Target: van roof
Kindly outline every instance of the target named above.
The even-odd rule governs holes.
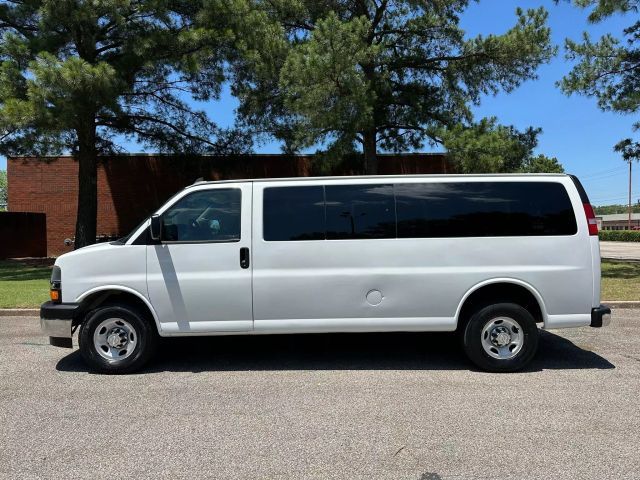
[[[421,178],[499,178],[512,177],[516,178],[539,177],[565,177],[569,174],[551,173],[504,173],[500,174],[422,174],[400,175],[365,175],[343,176],[320,176],[298,177],[265,178],[253,179],[232,179],[212,181],[197,181],[185,188],[196,186],[210,184],[238,183],[243,182],[265,183],[272,182],[288,182],[292,181],[301,182],[323,180],[338,180],[353,179],[357,180],[366,179],[397,179],[410,178],[412,179]]]

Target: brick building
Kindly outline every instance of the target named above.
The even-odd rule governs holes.
[[[152,155],[119,155],[101,158],[98,169],[98,201],[97,236],[115,237],[124,235],[176,192],[201,177],[206,180],[308,176],[314,173],[313,155],[256,155],[187,157]],[[72,249],[63,242],[74,236],[78,193],[78,164],[71,156],[42,158],[24,157],[9,158],[7,162],[8,188],[8,210],[12,212],[37,212],[46,214],[46,249],[49,256],[56,256]],[[379,174],[447,173],[452,170],[443,154],[384,154],[379,161]],[[334,174],[341,175],[355,173],[346,161]]]

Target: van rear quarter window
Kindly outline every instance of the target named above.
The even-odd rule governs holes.
[[[264,239],[268,241],[396,238],[417,238],[574,235],[578,230],[571,202],[564,185],[553,182],[434,182],[430,183],[415,183],[286,187],[272,187],[264,189]]]
[[[571,202],[564,186],[560,183],[528,182],[452,182],[442,183],[398,184],[395,189],[398,231],[398,238],[451,237],[518,236],[572,235],[576,233],[577,226]]]

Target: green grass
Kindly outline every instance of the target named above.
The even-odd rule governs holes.
[[[44,302],[48,300],[49,285],[49,281],[51,274],[51,267],[46,265],[47,262],[34,262],[0,261],[0,308],[33,308],[38,307]]]
[[[34,262],[0,261],[0,308],[35,308],[48,299],[49,282],[51,267],[46,264],[49,262]],[[610,301],[615,300],[640,300],[640,263],[602,261],[602,299]]]
[[[606,301],[619,300],[631,300],[640,301],[640,263],[602,261],[602,279],[601,298]]]

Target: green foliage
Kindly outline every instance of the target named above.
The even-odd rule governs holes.
[[[133,138],[161,152],[216,152],[244,149],[243,136],[220,130],[202,111],[193,111],[183,99],[186,94],[204,100],[218,96],[224,76],[221,50],[226,35],[224,31],[195,27],[194,20],[199,9],[199,3],[134,0],[34,0],[26,2],[0,2],[0,153],[9,155],[74,153],[79,161],[79,196],[76,235],[76,247],[95,242],[96,190],[96,156],[119,149],[113,141],[115,135]]]
[[[564,173],[564,168],[555,157],[550,157],[540,154],[536,156],[526,156],[523,166],[519,171],[523,173]]]
[[[576,93],[597,99],[598,105],[602,110],[628,114],[637,114],[640,107],[640,77],[638,73],[640,66],[640,21],[636,21],[622,32],[623,39],[609,33],[594,41],[585,31],[581,42],[565,39],[566,58],[576,63],[570,72],[559,83],[560,88],[568,95]],[[582,8],[592,8],[588,19],[593,22],[598,22],[615,14],[630,14],[635,19],[640,5],[639,0],[574,0],[574,4]],[[619,152],[625,161],[640,160],[640,143],[630,138],[622,140],[614,146],[615,151]],[[634,130],[640,129],[640,122],[634,122]]]
[[[622,214],[628,212],[628,205],[608,205],[606,206],[595,206],[594,211],[596,215]],[[632,213],[640,213],[640,204],[632,205]]]
[[[7,186],[8,188],[7,181],[7,172],[4,170],[0,170],[0,210],[4,210],[7,204],[8,193]]]
[[[555,158],[549,158],[542,155],[533,156],[533,151],[537,144],[537,137],[541,130],[529,128],[522,133],[512,126],[508,127],[497,124],[497,118],[485,118],[476,124],[469,126],[457,125],[448,129],[442,129],[438,134],[438,138],[447,150],[449,156],[455,163],[459,171],[463,173],[507,173],[511,172],[530,173],[563,173],[564,169]]]
[[[617,13],[637,12],[640,5],[639,0],[573,0],[574,4],[582,8],[586,8],[593,7],[593,8],[589,15],[589,21],[595,23]]]
[[[280,76],[280,83],[285,107],[299,115],[300,128],[296,139],[300,147],[306,147],[324,139],[333,132],[358,132],[369,128],[373,123],[373,112],[376,99],[371,93],[371,81],[359,66],[373,62],[379,47],[370,45],[364,40],[371,26],[370,22],[365,16],[357,18],[350,22],[342,22],[333,11],[328,13],[327,17],[318,21],[312,35],[312,41],[301,43],[293,48],[287,57]]]
[[[599,239],[603,241],[610,241],[633,242],[640,242],[640,231],[628,230],[603,230],[599,232]]]
[[[215,150],[220,146],[210,140],[221,133],[203,112],[193,112],[182,99],[185,93],[204,100],[218,95],[223,77],[223,61],[212,53],[221,42],[214,31],[195,28],[191,19],[197,14],[197,5],[175,2],[102,0],[98,2],[68,0],[0,3],[0,150],[5,154],[57,154],[64,150],[79,151],[83,130],[96,128],[96,137],[92,147],[99,153],[117,148],[111,141],[113,134],[131,136],[162,151],[190,151]]]
[[[472,123],[470,105],[479,103],[481,95],[513,90],[525,80],[535,78],[536,67],[552,58],[555,51],[546,22],[548,13],[542,8],[528,11],[516,10],[515,26],[503,34],[468,38],[459,25],[459,18],[469,4],[467,0],[371,1],[259,0],[211,1],[206,4],[203,22],[215,25],[221,16],[234,22],[236,57],[231,63],[235,77],[233,90],[240,100],[239,115],[255,131],[283,140],[286,151],[295,151],[319,144],[339,155],[363,149],[366,158],[378,150],[403,151],[422,147],[425,142],[438,143],[437,131],[445,127]]]

